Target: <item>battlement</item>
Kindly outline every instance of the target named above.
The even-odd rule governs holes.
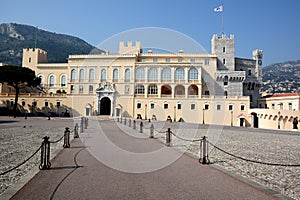
[[[232,34],[230,34],[229,39],[226,34],[219,35],[215,34],[214,34],[212,39],[215,40],[233,40],[234,39],[234,35]]]
[[[24,48],[23,50],[23,54],[22,65],[25,66],[29,67],[29,66],[38,64],[39,63],[47,63],[47,52],[41,49],[37,48]]]
[[[122,54],[137,54],[142,52],[142,45],[140,41],[136,41],[134,44],[132,41],[128,41],[126,44],[124,41],[121,41],[119,44],[119,52],[117,53]]]
[[[252,53],[253,59],[262,59],[263,55],[263,51],[258,49],[254,50]]]

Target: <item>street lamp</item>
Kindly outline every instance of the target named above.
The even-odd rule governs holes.
[[[233,111],[231,111],[231,126],[233,126]]]
[[[280,129],[280,112],[278,112],[278,129]]]
[[[202,116],[203,119],[202,124],[205,125],[204,115],[205,109],[204,107],[203,110],[203,118]]]
[[[145,104],[145,120],[147,120],[147,104]]]
[[[176,122],[176,106],[174,106],[174,122]]]

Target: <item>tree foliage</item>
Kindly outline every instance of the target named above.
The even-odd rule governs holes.
[[[6,83],[11,86],[15,89],[15,93],[14,112],[14,117],[16,117],[16,112],[18,100],[19,92],[20,92],[20,88],[27,86],[28,87],[34,87],[40,84],[41,80],[37,77],[36,76],[34,71],[28,68],[9,65],[5,65],[7,66],[1,66],[0,69],[0,82],[2,83]]]

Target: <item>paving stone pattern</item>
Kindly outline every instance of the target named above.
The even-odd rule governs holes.
[[[264,162],[280,164],[296,164],[300,165],[300,132],[290,132],[271,130],[266,130],[247,128],[228,127],[201,125],[182,123],[184,124],[174,123],[171,124],[158,122],[152,122],[157,131],[166,130],[170,127],[174,133],[183,138],[192,140],[207,136],[209,141],[216,146],[230,153],[247,159]],[[226,170],[279,192],[294,199],[300,199],[300,167],[286,167],[265,165],[248,162],[242,160],[228,155],[210,146],[209,147],[209,159],[212,165],[218,166]],[[172,136],[172,146],[188,152],[199,158],[200,142],[187,142]],[[161,133],[155,132],[157,137],[163,142],[165,142],[165,133]],[[149,129],[144,129],[145,134],[148,134]]]
[[[0,173],[12,168],[19,164],[29,157],[41,146],[44,136],[49,136],[51,141],[55,141],[62,137],[66,126],[62,123],[58,123],[54,121],[49,122],[44,119],[36,119],[35,121],[31,120],[25,121],[25,120],[16,123],[16,127],[13,125],[4,127],[4,128],[0,126],[0,153]],[[23,165],[16,169],[0,177],[0,194],[2,193],[9,187],[16,183],[17,181],[31,170],[38,167],[40,163],[41,150],[36,155]],[[63,139],[59,143],[52,143],[50,146],[51,157],[54,157],[63,147]]]

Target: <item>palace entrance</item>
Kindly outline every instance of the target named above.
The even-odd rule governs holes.
[[[103,97],[100,101],[100,115],[111,115],[111,100],[107,97]]]
[[[99,88],[96,89],[97,99],[97,115],[106,115],[113,116],[114,114],[114,108],[115,90],[113,86],[113,85],[108,82],[105,82],[100,84]]]

